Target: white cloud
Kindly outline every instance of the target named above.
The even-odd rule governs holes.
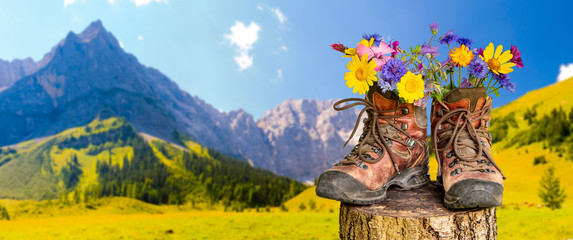
[[[119,45],[121,48],[124,48],[124,44],[119,40],[118,39]]]
[[[64,7],[68,7],[66,6],[71,5],[77,2],[81,2],[85,3],[85,0],[64,0]]]
[[[283,74],[282,69],[278,69],[277,72],[277,76],[279,80],[281,80],[283,76]]]
[[[108,2],[112,5],[116,3],[118,1],[116,0],[108,0]]]
[[[278,8],[270,8],[270,11],[273,12],[281,24],[284,24],[287,20],[287,18],[282,11]]]
[[[145,38],[141,35],[138,35],[137,38],[138,40],[142,40]]]
[[[570,64],[564,65],[565,64],[560,65],[559,74],[557,77],[557,80],[558,82],[566,80],[572,77],[573,77],[573,63],[568,63]]]
[[[287,51],[288,49],[286,45],[282,45],[281,48],[282,50]]]
[[[259,10],[263,10],[263,7],[259,5],[258,5],[255,7]]]
[[[236,50],[238,54],[234,59],[239,66],[240,70],[248,69],[253,63],[253,57],[249,53],[252,48],[253,44],[258,40],[258,33],[261,29],[257,23],[252,22],[247,26],[240,21],[235,21],[235,23],[230,29],[232,33],[225,35],[225,38],[229,40],[232,45],[236,45]]]
[[[162,2],[167,3],[167,0],[129,0],[132,2],[137,6],[140,6],[147,5],[153,2],[161,3]],[[112,0],[114,1],[116,0]],[[111,0],[110,1],[111,3]]]

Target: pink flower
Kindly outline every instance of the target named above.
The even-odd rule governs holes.
[[[373,47],[368,47],[362,44],[358,44],[356,51],[356,52],[360,58],[364,54],[368,54],[369,58],[368,60],[372,59],[376,62],[377,66],[376,65],[375,71],[380,71],[382,67],[391,57],[392,56],[383,56],[394,52],[396,51],[389,47],[386,43],[382,42],[379,43],[381,44],[377,47],[371,46]]]

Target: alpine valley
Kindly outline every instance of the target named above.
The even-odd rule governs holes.
[[[136,57],[124,51],[115,37],[103,27],[100,20],[91,23],[83,32],[76,34],[71,32],[38,62],[29,59],[6,61],[0,60],[0,124],[0,198],[29,199],[46,199],[73,192],[87,196],[128,196],[154,203],[179,203],[189,196],[196,196],[198,201],[222,201],[239,200],[243,206],[277,205],[306,188],[299,181],[310,181],[343,157],[348,150],[341,147],[354,126],[358,111],[335,112],[332,108],[334,101],[300,100],[288,100],[267,112],[258,122],[248,113],[241,109],[229,112],[222,112],[200,99],[180,89],[177,84],[157,70],[140,64]]]

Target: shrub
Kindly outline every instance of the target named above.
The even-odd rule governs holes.
[[[546,157],[544,156],[538,156],[534,158],[534,165],[542,164],[546,164],[547,162]]]
[[[539,196],[547,207],[551,208],[552,210],[561,208],[561,204],[565,201],[566,196],[563,189],[560,185],[560,178],[556,177],[554,172],[555,170],[553,166],[550,166],[545,172],[540,182]]]

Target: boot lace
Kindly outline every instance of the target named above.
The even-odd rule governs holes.
[[[449,111],[445,109],[441,109],[443,115],[438,121],[433,135],[434,143],[433,141],[434,148],[440,153],[453,144],[453,151],[448,154],[448,158],[454,155],[458,157],[450,164],[450,169],[457,164],[461,166],[450,174],[459,174],[465,171],[491,172],[486,166],[494,166],[500,173],[505,180],[505,177],[498,166],[493,160],[493,158],[487,151],[483,151],[486,146],[485,142],[480,139],[482,136],[491,142],[491,136],[487,129],[475,129],[472,122],[487,117],[491,110],[488,106],[482,109],[474,112],[462,108]],[[447,127],[442,130],[442,123],[448,123]],[[476,152],[467,151],[471,149]],[[480,159],[484,157],[489,160]]]
[[[368,167],[362,162],[371,163],[375,163],[381,160],[384,155],[384,149],[390,149],[394,141],[407,147],[409,154],[415,145],[415,140],[406,132],[391,121],[408,114],[408,108],[399,108],[383,111],[379,111],[374,104],[367,98],[363,99],[359,98],[349,98],[335,102],[333,108],[337,111],[343,111],[358,106],[364,106],[358,116],[354,127],[350,136],[343,146],[344,148],[355,134],[359,126],[360,120],[365,112],[368,116],[364,121],[364,125],[363,132],[359,139],[358,143],[344,159],[335,165],[346,165],[353,164],[364,169]],[[394,156],[390,151],[386,151],[389,155],[392,162],[397,172],[400,173],[397,163]],[[375,158],[365,152],[374,152],[379,157]],[[407,138],[406,142],[401,136],[397,134],[397,131],[403,134]],[[378,120],[386,120],[382,125]],[[346,103],[348,105],[340,106]]]

